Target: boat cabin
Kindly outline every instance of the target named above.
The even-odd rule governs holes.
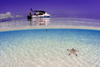
[[[34,15],[41,15],[45,14],[45,11],[33,11],[34,13]]]

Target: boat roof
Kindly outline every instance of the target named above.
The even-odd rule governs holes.
[[[40,12],[45,13],[45,11],[38,10],[34,10],[31,12]]]

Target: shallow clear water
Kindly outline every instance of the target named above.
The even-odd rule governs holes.
[[[93,30],[89,30],[73,29],[33,29],[29,30],[25,30],[11,31],[0,32],[0,67],[100,67],[100,31]],[[73,54],[69,56],[68,53],[67,49],[71,49],[72,48],[76,48],[74,49],[79,50],[78,55],[78,56],[73,55]]]

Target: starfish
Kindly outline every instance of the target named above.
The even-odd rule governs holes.
[[[73,54],[77,56],[76,52],[80,52],[79,51],[74,49],[73,47],[72,49],[68,49],[66,50],[70,52],[69,55]]]

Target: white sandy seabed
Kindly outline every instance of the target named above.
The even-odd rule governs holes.
[[[99,41],[100,39],[99,33],[92,33],[87,31],[80,34],[79,35],[80,31],[76,31],[72,32],[67,30],[66,29],[62,31],[58,29],[59,30],[49,30],[49,29],[45,31],[44,29],[37,31],[39,29],[27,31],[27,30],[26,31],[4,32],[0,32],[1,35],[0,40],[1,47],[0,48],[0,67],[100,67],[100,45],[99,47],[100,43]],[[69,56],[67,50],[72,48],[76,48],[74,49],[79,50],[78,56],[73,55]],[[32,27],[25,27],[24,29],[32,29]],[[50,28],[50,25],[49,27],[45,26],[46,27],[42,26],[40,28]],[[7,28],[4,30],[14,30],[9,28],[7,29]],[[63,26],[62,26],[58,28],[67,28]],[[53,26],[56,28],[57,28],[57,26]],[[21,26],[19,29],[23,28]],[[16,29],[18,29],[19,28],[16,28],[15,27],[15,31]],[[90,27],[86,28],[89,29]],[[33,28],[38,28],[36,27]],[[2,29],[1,31],[3,31]],[[88,34],[85,34],[86,33]],[[95,39],[92,39],[93,38]]]

